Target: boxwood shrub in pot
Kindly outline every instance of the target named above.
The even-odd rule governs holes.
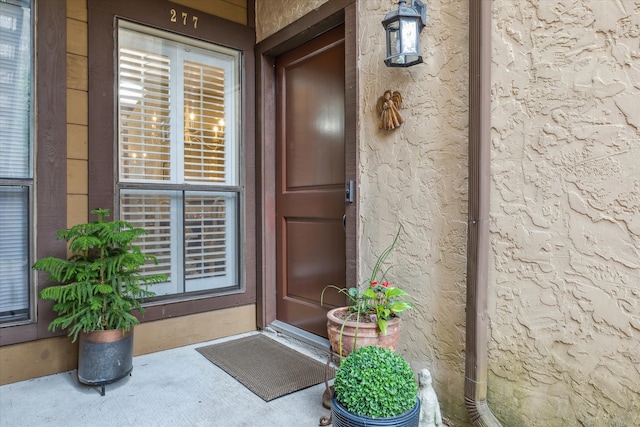
[[[341,363],[334,379],[334,395],[332,399],[332,415],[334,427],[375,426],[387,426],[418,427],[419,421],[420,404],[417,395],[417,384],[414,373],[409,365],[401,356],[386,348],[375,346],[364,346],[353,351]]]
[[[78,376],[81,382],[88,384],[106,384],[114,381],[131,372],[132,343],[131,328],[140,322],[132,311],[144,312],[140,299],[155,295],[147,286],[166,281],[167,277],[161,274],[143,274],[141,268],[148,261],[157,262],[154,256],[144,254],[132,243],[147,232],[143,229],[134,227],[124,220],[105,221],[111,212],[107,209],[95,209],[90,212],[98,216],[97,220],[58,231],[56,238],[67,241],[71,254],[68,259],[49,257],[38,260],[34,265],[35,270],[49,272],[48,280],[59,283],[45,288],[39,294],[40,298],[54,301],[53,311],[58,315],[49,325],[49,330],[66,329],[75,342],[80,336]],[[107,343],[119,341],[126,343],[127,348],[108,347]],[[115,355],[118,361],[106,355]],[[87,361],[84,356],[92,357]],[[103,336],[94,336],[103,332]]]

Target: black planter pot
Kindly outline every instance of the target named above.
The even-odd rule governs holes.
[[[341,405],[336,400],[334,395],[331,400],[333,427],[381,427],[385,426],[392,427],[419,427],[420,405],[420,401],[416,398],[416,403],[414,407],[403,414],[394,417],[382,418],[375,418],[359,416],[349,412]]]
[[[81,383],[89,385],[102,385],[101,395],[105,395],[105,385],[119,380],[130,374],[132,370],[133,348],[133,328],[128,332],[124,333],[120,330],[95,331],[90,333],[80,333],[79,340],[78,378]]]

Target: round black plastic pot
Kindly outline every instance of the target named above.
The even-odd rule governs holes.
[[[334,395],[331,400],[333,427],[381,427],[385,426],[392,427],[419,427],[420,405],[420,401],[416,398],[416,403],[414,407],[408,411],[395,417],[381,418],[375,418],[359,416],[349,412],[336,400]]]

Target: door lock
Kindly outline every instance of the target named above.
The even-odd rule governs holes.
[[[345,202],[349,203],[353,203],[354,201],[355,185],[354,180],[347,180],[345,184]]]

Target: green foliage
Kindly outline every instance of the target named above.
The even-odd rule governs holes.
[[[89,332],[99,330],[121,329],[127,331],[140,321],[131,313],[134,309],[143,312],[140,299],[155,295],[147,286],[168,280],[165,275],[143,275],[140,270],[148,260],[158,263],[155,257],[145,254],[131,243],[147,232],[141,228],[135,228],[128,222],[121,220],[107,221],[103,219],[111,214],[108,209],[95,209],[90,212],[98,215],[98,220],[89,223],[77,225],[68,230],[62,230],[57,233],[57,239],[67,241],[72,254],[67,260],[51,257],[40,259],[33,265],[34,270],[49,272],[48,280],[60,283],[42,290],[38,296],[43,299],[56,301],[52,309],[59,315],[49,326],[49,330],[66,329],[75,342],[80,331]]]
[[[323,302],[325,290],[333,289],[348,296],[349,300],[349,311],[357,315],[366,314],[374,316],[375,320],[382,335],[386,335],[387,325],[388,320],[399,315],[402,312],[415,306],[409,301],[403,300],[410,295],[402,289],[390,285],[390,283],[385,278],[390,268],[383,271],[384,263],[397,244],[402,227],[400,227],[397,232],[392,242],[381,254],[378,258],[371,273],[369,280],[365,287],[361,289],[355,287],[351,288],[340,288],[334,285],[329,285],[324,288],[321,297],[321,305]]]
[[[350,412],[360,416],[366,416],[374,418],[384,418],[399,415],[411,409],[416,404],[417,392],[417,385],[414,374],[408,363],[399,355],[388,349],[376,346],[364,346],[353,351],[342,362],[335,376],[334,385],[336,400]]]

